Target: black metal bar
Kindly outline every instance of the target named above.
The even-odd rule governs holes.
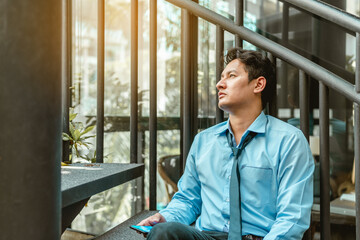
[[[150,210],[156,210],[157,199],[156,195],[157,191],[156,177],[157,169],[157,0],[151,0],[150,3],[150,105],[149,128],[150,133],[149,152],[149,172],[150,180],[149,178],[150,188]]]
[[[281,71],[280,77],[280,81],[282,93],[279,100],[281,106],[283,107],[287,106],[288,101],[287,96],[289,95],[285,93],[289,92],[287,91],[288,87],[288,66],[286,62],[282,60],[280,67],[280,73]],[[288,36],[289,28],[289,7],[287,3],[283,3],[282,22],[282,36],[281,43],[282,45],[287,47],[289,38]]]
[[[321,236],[321,240],[331,240],[330,231],[330,185],[329,181],[330,177],[329,144],[329,89],[322,83],[320,83],[319,96],[320,108],[319,106],[320,118],[320,180],[320,216]]]
[[[187,155],[190,149],[191,145],[191,119],[192,121],[191,114],[191,68],[190,64],[191,62],[191,48],[190,44],[191,42],[190,15],[189,11],[183,11],[184,16],[183,17],[183,23],[182,21],[183,29],[182,39],[183,43],[182,60],[182,71],[183,93],[183,150],[182,148],[183,154],[183,167],[185,168],[186,161]]]
[[[61,138],[62,128],[62,102],[61,98],[62,78],[62,11],[64,11],[62,1],[54,0],[45,1],[39,0],[29,1],[15,0],[11,1],[0,0],[0,42],[0,124],[1,128],[0,141],[0,217],[1,239],[60,239],[61,214],[60,169],[62,142]]]
[[[145,187],[144,170],[141,177],[137,178],[137,179],[133,184],[133,188],[134,186],[135,190],[133,194],[137,196],[135,200],[134,208],[134,212],[138,213],[139,212],[144,210],[146,202],[145,201],[145,190],[144,185]],[[138,158],[137,163],[142,164],[144,164],[144,160],[143,156],[145,155],[145,149],[146,145],[145,138],[145,131],[139,131],[138,134]]]
[[[282,21],[282,41],[283,45],[287,45],[288,41],[289,22],[289,5],[286,3],[283,4]]]
[[[97,110],[96,133],[96,162],[101,163],[103,162],[104,138],[104,79],[105,73],[104,69],[105,59],[104,55],[105,47],[105,5],[104,0],[98,0],[98,25],[97,32],[98,36],[97,45]]]
[[[309,142],[309,81],[304,71],[300,70],[299,71],[299,87],[300,107],[300,128],[307,139]]]
[[[360,32],[356,33],[356,47],[355,52],[356,56],[355,77],[355,89],[357,93],[360,93]]]
[[[275,88],[273,90],[272,96],[273,96],[269,103],[267,109],[268,107],[268,114],[275,117],[277,116],[277,89]],[[276,76],[276,72],[277,66],[276,68],[277,63],[276,59],[273,54],[272,54],[269,52],[267,52],[267,56],[273,65],[274,65],[275,69],[275,74]],[[273,79],[276,81],[277,81],[277,78]],[[275,83],[275,87],[276,86],[277,83]]]
[[[245,40],[257,46],[266,51],[273,53],[276,57],[281,59],[304,71],[309,75],[322,82],[329,87],[340,93],[352,101],[360,103],[360,93],[356,93],[354,86],[326,69],[297,54],[278,44],[273,42],[258,34],[244,27],[237,26],[230,20],[224,17],[189,0],[165,0],[181,8],[190,9],[192,13],[214,24],[218,24],[225,30],[234,34],[238,34]]]
[[[354,158],[355,164],[355,190],[356,200],[355,204],[356,214],[356,240],[360,240],[360,187],[360,108],[359,104],[355,103],[354,106],[354,122],[355,120],[354,127],[354,144],[355,160]]]
[[[243,26],[244,18],[244,0],[238,0],[236,1],[235,2],[235,22],[237,26]],[[235,46],[238,47],[243,47],[243,42],[239,35],[235,35]]]
[[[185,62],[183,58],[185,55],[185,48],[184,46],[186,41],[185,34],[185,18],[187,18],[187,11],[183,9],[181,11],[181,64],[180,68],[181,70],[180,93],[180,160],[179,164],[180,168],[180,173],[183,173],[185,168],[184,139],[185,139],[184,128],[185,123],[184,118],[184,102],[185,104],[184,95],[185,97],[184,88],[184,67],[186,63]]]
[[[217,25],[216,28],[216,82],[218,82],[221,78],[221,74],[224,68],[224,62],[223,58],[224,50],[224,31],[221,27]],[[224,121],[224,113],[218,106],[218,90],[216,90],[216,105],[217,103],[216,110],[216,123],[219,123]]]
[[[190,13],[190,50],[191,62],[189,62],[190,72],[190,76],[191,100],[191,122],[190,129],[191,127],[190,140],[190,147],[193,140],[198,131],[198,73],[197,75],[198,69],[198,17]],[[193,0],[194,2],[198,2],[198,0]]]
[[[360,32],[360,19],[354,15],[342,10],[335,7],[322,1],[313,1],[293,0],[280,0],[286,2],[298,7],[323,18],[340,26],[350,30],[354,32]]]
[[[105,125],[110,127],[105,129],[105,133],[116,132],[128,132],[130,127],[130,117],[128,116],[120,117],[122,116],[105,116]],[[177,117],[157,117],[157,131],[168,130],[179,130],[181,127],[181,123],[180,125],[181,118]],[[138,125],[139,132],[139,136],[141,135],[140,133],[149,130],[149,117],[139,117],[139,127]],[[201,126],[207,126],[207,124],[213,125],[216,124],[216,117],[198,117],[198,127],[201,128]],[[87,119],[90,126],[96,123],[96,119],[93,117],[88,117]],[[144,148],[140,147],[143,143],[139,143],[141,137],[139,137],[138,148]],[[138,163],[143,163],[139,160],[143,158],[138,157]],[[143,153],[140,151],[139,149],[139,153]]]
[[[130,163],[137,163],[137,156],[138,152],[137,148],[138,136],[138,0],[131,0],[131,102],[130,125]]]
[[[356,205],[356,240],[360,240],[360,108],[359,104],[354,104],[354,115],[355,113],[354,119],[355,123],[354,124],[354,136],[355,142],[354,140],[355,164],[355,183]],[[356,90],[359,94],[360,90],[360,34],[358,31],[356,34],[356,63],[355,82]]]
[[[72,0],[67,0],[62,3],[63,4],[62,9],[63,9],[62,16],[62,78],[62,106],[63,132],[70,134],[69,127],[69,111],[71,104],[71,91],[72,67]],[[63,141],[62,157],[62,161],[69,161],[69,156],[70,152],[69,147],[69,141]]]

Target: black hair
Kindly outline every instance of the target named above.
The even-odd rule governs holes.
[[[227,53],[224,58],[224,62],[227,66],[233,60],[237,59],[245,65],[245,70],[248,74],[249,82],[262,76],[266,79],[266,85],[264,89],[261,93],[262,107],[265,108],[267,103],[271,101],[271,100],[276,94],[276,78],[275,67],[267,57],[262,55],[260,52],[249,50],[245,50],[241,48],[231,48]]]

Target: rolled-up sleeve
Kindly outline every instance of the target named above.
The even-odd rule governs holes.
[[[199,178],[196,169],[195,161],[196,157],[196,150],[198,142],[198,137],[195,137],[194,141],[189,152],[184,173],[180,179],[178,183],[178,192],[174,195],[172,199],[168,205],[165,209],[160,211],[160,214],[163,215],[167,222],[178,222],[186,224],[190,224],[194,222],[199,215],[201,210],[202,201],[201,200],[201,190]]]
[[[276,219],[269,232],[264,238],[264,240],[300,240],[305,232],[309,227],[310,223],[311,208],[313,203],[313,181],[314,161],[307,141],[301,132],[297,132],[291,136],[288,140],[282,143],[281,150],[281,157],[277,177],[278,184],[277,211]]]

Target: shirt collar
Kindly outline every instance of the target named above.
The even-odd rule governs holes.
[[[258,133],[265,133],[267,118],[266,116],[262,111],[257,118],[255,120],[248,128],[245,132],[246,133],[250,131]],[[229,119],[228,119],[226,124],[224,124],[214,133],[219,135],[223,133],[226,133],[226,130],[228,130],[231,132],[230,124]]]

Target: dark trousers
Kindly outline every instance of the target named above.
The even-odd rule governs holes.
[[[148,240],[227,240],[228,234],[224,232],[206,231],[200,231],[190,226],[175,222],[166,222],[164,223],[160,223],[155,225],[150,232],[147,237]]]

